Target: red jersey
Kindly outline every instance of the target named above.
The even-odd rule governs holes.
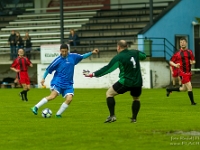
[[[13,62],[11,66],[12,67],[21,71],[27,71],[28,69],[28,65],[29,67],[31,63],[30,60],[26,57],[17,57]]]
[[[191,71],[191,67],[190,60],[195,60],[195,58],[193,54],[192,50],[187,49],[185,50],[180,49],[180,50],[173,55],[171,59],[171,61],[172,61],[177,64],[178,62],[180,65],[180,69],[179,67],[180,72],[185,73],[190,73]]]

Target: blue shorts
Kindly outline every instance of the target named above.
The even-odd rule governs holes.
[[[73,85],[69,85],[68,87],[64,89],[59,87],[55,85],[51,85],[50,89],[51,91],[54,90],[59,94],[63,94],[62,95],[64,98],[68,95],[74,95],[74,90]]]

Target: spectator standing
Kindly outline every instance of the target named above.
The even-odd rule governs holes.
[[[16,41],[16,46],[17,52],[21,47],[22,49],[24,45],[23,40],[19,32],[16,32],[16,39],[15,37]]]
[[[25,33],[24,42],[24,46],[26,58],[27,57],[30,61],[31,57],[31,52],[32,48],[31,37],[29,36],[29,32],[27,32]]]
[[[8,43],[10,46],[10,60],[14,60],[16,56],[16,35],[14,30],[12,30],[10,35],[8,39]]]

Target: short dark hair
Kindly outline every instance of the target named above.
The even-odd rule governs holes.
[[[185,40],[187,43],[187,39],[184,37],[182,37],[181,36],[180,41]]]
[[[60,47],[60,49],[68,49],[68,45],[66,44],[62,44]]]
[[[117,44],[122,48],[127,48],[127,42],[124,40],[120,40]]]

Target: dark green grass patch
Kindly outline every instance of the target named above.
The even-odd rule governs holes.
[[[61,96],[41,107],[37,116],[32,114],[30,108],[50,93],[48,89],[33,89],[28,93],[29,101],[25,102],[21,101],[18,95],[21,89],[0,89],[0,150],[119,150],[187,150],[198,150],[200,147],[200,98],[200,89],[194,89],[194,94],[195,100],[198,104],[195,106],[191,106],[187,93],[174,92],[167,98],[165,94],[165,89],[144,89],[141,98],[141,107],[136,124],[130,123],[132,100],[129,93],[122,95],[118,95],[116,98],[116,114],[117,120],[116,122],[107,124],[103,123],[109,114],[106,103],[105,95],[106,89],[75,89],[75,95],[73,101],[66,111],[62,114],[63,118],[61,119],[54,118],[55,114],[64,100]],[[42,118],[41,111],[45,108],[50,108],[53,112],[52,118]]]

